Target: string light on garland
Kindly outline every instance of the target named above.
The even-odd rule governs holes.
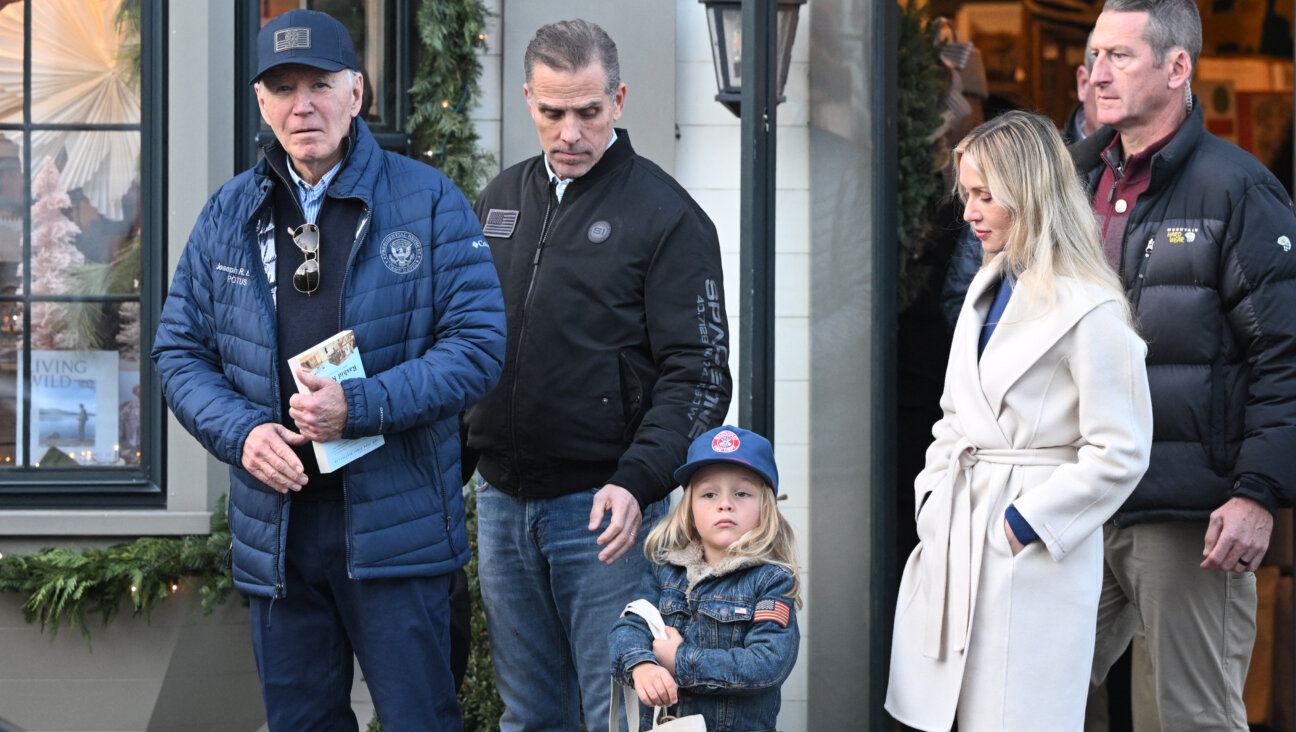
[[[420,0],[416,21],[419,44],[419,59],[409,94],[412,109],[408,127],[413,150],[423,151],[422,157],[445,173],[470,200],[474,199],[494,167],[494,157],[477,148],[478,136],[468,114],[472,101],[479,92],[480,62],[477,49],[485,49],[485,26],[490,13],[480,0]]]
[[[105,624],[125,605],[132,614],[148,616],[158,603],[180,594],[182,584],[199,589],[194,599],[200,601],[204,613],[209,614],[234,590],[229,561],[230,534],[227,521],[226,500],[222,495],[211,514],[211,534],[176,537],[143,537],[134,541],[105,548],[80,549],[64,546],[49,547],[33,554],[9,554],[0,565],[0,592],[22,594],[28,598],[23,607],[24,617],[54,635],[64,623],[77,628],[89,641],[88,614],[99,614]]]

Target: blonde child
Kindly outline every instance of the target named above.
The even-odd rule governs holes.
[[[614,675],[622,684],[633,685],[644,706],[641,728],[650,728],[652,706],[674,706],[676,716],[702,714],[710,732],[773,730],[780,707],[780,687],[795,664],[800,639],[795,616],[800,603],[793,531],[776,506],[777,470],[769,441],[753,432],[725,424],[702,435],[690,445],[686,462],[673,476],[685,488],[683,497],[646,539],[645,551],[652,564],[638,595],[652,603],[665,619],[667,639],[655,642],[643,618],[627,614],[614,625],[610,638]]]

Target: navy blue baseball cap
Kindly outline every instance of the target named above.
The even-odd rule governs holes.
[[[754,432],[731,425],[724,425],[704,433],[692,442],[687,453],[687,462],[674,472],[674,478],[681,485],[687,485],[696,471],[707,465],[722,463],[734,463],[755,472],[777,493],[778,474],[771,443],[764,437]]]
[[[324,12],[301,9],[294,9],[281,14],[262,27],[257,38],[258,67],[252,83],[256,82],[267,70],[285,64],[298,64],[332,72],[347,69],[358,70],[358,65],[350,34],[340,22]]]

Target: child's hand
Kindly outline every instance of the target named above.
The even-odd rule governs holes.
[[[637,694],[641,703],[650,706],[670,706],[678,703],[677,684],[671,673],[661,666],[648,662],[644,662],[632,667],[631,672]]]
[[[676,628],[669,626],[665,626],[666,640],[653,640],[653,652],[658,661],[673,677],[675,672],[675,665],[677,650],[682,641],[682,637]]]

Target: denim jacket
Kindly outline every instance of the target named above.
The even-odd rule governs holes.
[[[751,560],[727,559],[712,567],[703,560],[700,546],[694,545],[667,555],[668,564],[653,564],[637,595],[654,603],[667,625],[677,628],[683,639],[677,651],[675,677],[679,687],[679,705],[672,711],[677,716],[703,714],[709,732],[768,732],[774,730],[781,703],[780,687],[795,665],[800,641],[794,601],[785,595],[793,588],[794,576],[784,568]],[[623,684],[632,685],[631,669],[640,662],[656,662],[652,649],[652,636],[645,622],[636,615],[627,615],[616,622],[609,638],[615,678]],[[641,707],[641,730],[650,728],[652,707]]]

